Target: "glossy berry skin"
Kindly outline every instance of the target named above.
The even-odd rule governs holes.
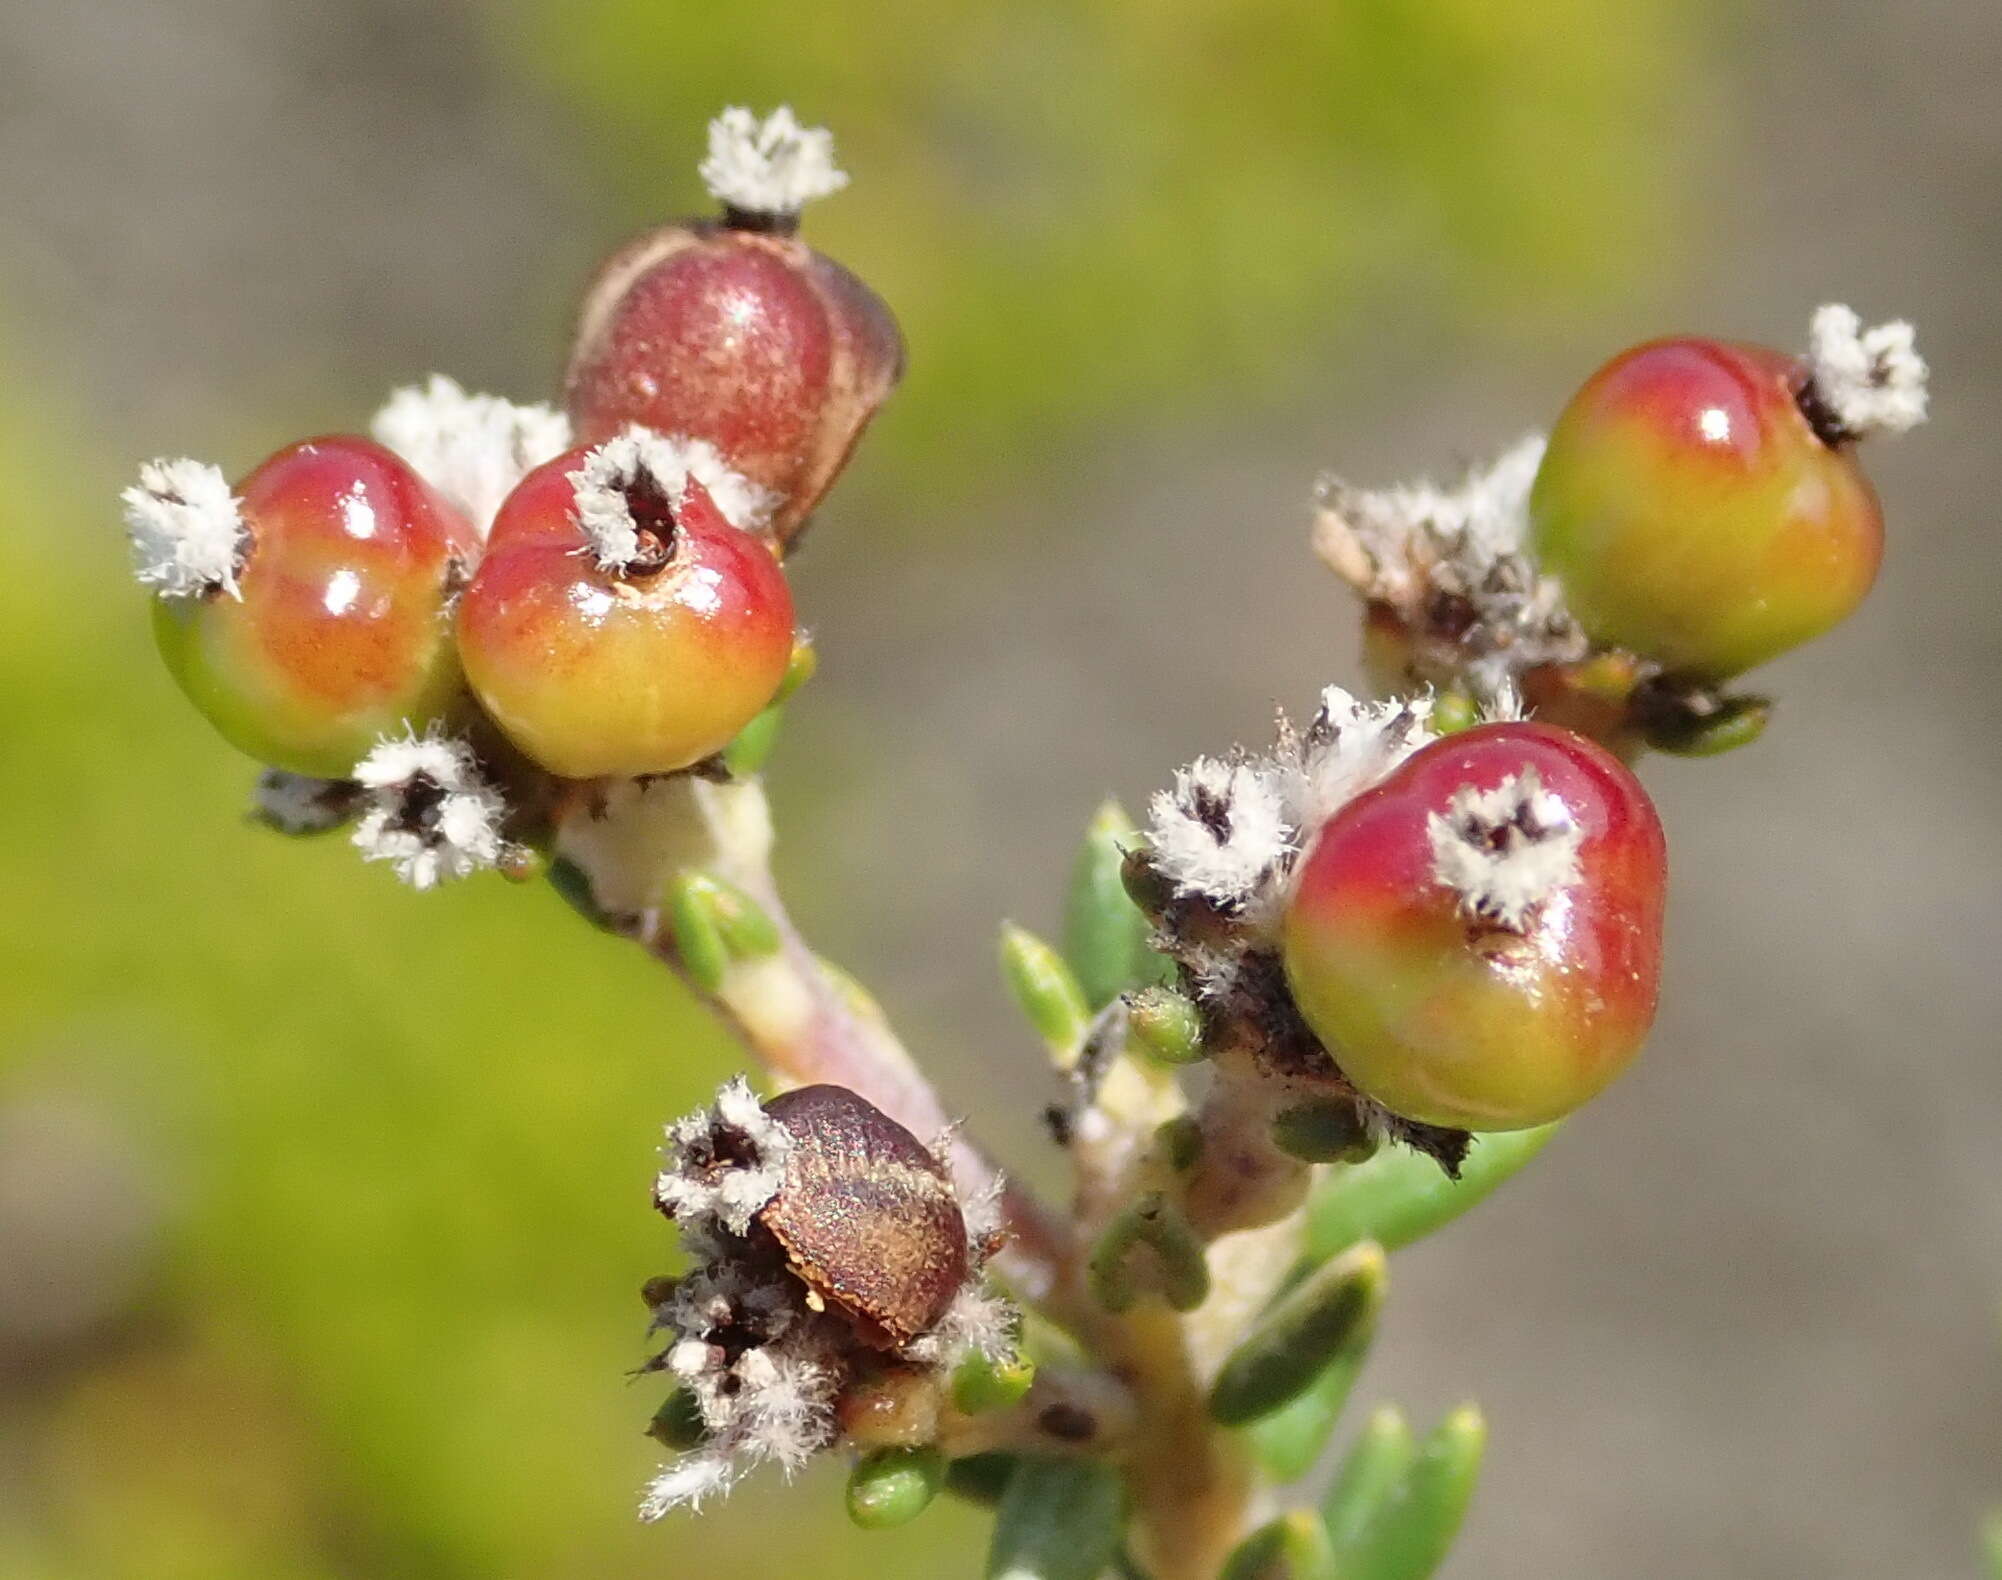
[[[200,596],[154,600],[155,637],[170,672],[197,707],[232,745],[271,766],[321,778],[345,778],[381,737],[448,717],[464,698],[447,605],[450,592],[478,552],[478,538],[462,516],[393,453],[362,437],[334,436],[298,443],[277,452],[242,480],[235,491],[250,540],[236,598],[219,589]]]
[[[492,719],[524,754],[551,774],[576,779],[675,771],[719,751],[770,702],[786,674],[792,650],[794,610],[784,574],[766,542],[727,523],[701,485],[691,479],[661,536],[667,555],[658,568],[620,573],[601,569],[576,521],[573,477],[587,452],[579,447],[526,476],[497,514],[480,567],[460,602],[457,638],[468,682]]]
[[[712,223],[692,222],[663,227],[636,239],[604,264],[587,292],[565,381],[565,399],[579,442],[598,443],[630,423],[709,441],[739,473],[779,497],[771,530],[788,541],[830,486],[871,418],[900,379],[904,358],[901,335],[886,305],[855,276],[791,236]]]
[[[1849,444],[1830,445],[1812,427],[1797,398],[1807,376],[1801,363],[1771,350],[1702,339],[1672,339],[1632,348],[1601,368],[1574,397],[1552,431],[1531,498],[1532,546],[1541,566],[1560,577],[1570,609],[1592,637],[1701,680],[1724,680],[1828,631],[1854,610],[1872,586],[1883,553],[1880,505]]]
[[[1666,851],[1659,821],[1639,781],[1603,748],[1550,726],[1502,722],[1476,727],[1430,744],[1333,816],[1310,845],[1283,926],[1284,965],[1297,1006],[1350,1081],[1396,1114],[1427,1123],[1479,1131],[1529,1128],[1568,1114],[1603,1089],[1638,1051],[1656,1011]],[[1461,786],[1491,789],[1530,766],[1581,832],[1576,879],[1534,910],[1518,932],[1470,916],[1435,875],[1427,819],[1445,813]]]

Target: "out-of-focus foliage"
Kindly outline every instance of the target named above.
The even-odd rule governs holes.
[[[1693,9],[1646,0],[1611,7],[1588,0],[986,0],[944,8],[919,0],[867,5],[766,0],[711,7],[672,0],[514,0],[501,50],[560,93],[591,137],[591,173],[610,181],[634,224],[711,206],[692,174],[704,118],[723,102],[781,103],[832,127],[854,186],[807,215],[808,238],[863,272],[900,314],[914,351],[908,384],[885,419],[883,441],[936,474],[1024,467],[1026,448],[1082,418],[1121,413],[1140,400],[1156,419],[1191,391],[1279,403],[1384,291],[1430,290],[1500,336],[1635,286],[1674,217],[1663,187],[1676,172],[1661,129],[1679,122]]]
[[[207,733],[161,672],[122,562],[113,497],[135,458],[105,454],[48,376],[0,378],[0,698],[0,818],[9,831],[0,951],[0,1111],[47,1100],[79,1106],[127,1149],[136,1217],[162,1225],[127,1297],[59,1337],[0,1334],[0,1577],[11,1580],[603,1579],[609,1575],[972,1574],[975,1517],[943,1503],[906,1532],[848,1534],[835,1475],[792,1497],[760,1485],[702,1521],[639,1529],[632,1495],[656,1456],[640,1433],[656,1398],[621,1375],[640,1358],[639,1279],[658,1269],[669,1237],[644,1206],[652,1136],[725,1067],[713,1033],[635,952],[588,933],[549,894],[487,882],[421,898],[357,863],[338,837],[300,845],[254,831],[238,817],[254,770]],[[1665,219],[1659,134],[1683,79],[1682,7],[1486,0],[1232,0],[963,6],[512,0],[489,13],[503,93],[547,89],[576,116],[575,183],[598,188],[629,224],[701,203],[691,169],[705,118],[723,102],[791,103],[835,126],[857,185],[810,219],[813,239],[864,271],[905,319],[913,373],[880,434],[908,500],[1037,464],[1033,447],[1144,408],[1150,420],[1200,399],[1281,403],[1383,290],[1425,287],[1505,335],[1588,294],[1633,287]],[[237,472],[252,457],[191,433]]]

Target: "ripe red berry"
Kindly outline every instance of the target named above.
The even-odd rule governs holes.
[[[449,596],[478,551],[477,537],[464,518],[393,453],[366,439],[339,435],[295,444],[276,453],[244,478],[233,496],[215,469],[190,462],[155,462],[124,496],[143,581],[156,585],[155,632],[164,660],[182,688],[227,741],[262,761],[293,773],[344,779],[383,734],[419,731],[451,714],[463,693],[447,610]]]
[[[789,540],[828,489],[872,416],[902,376],[902,339],[888,307],[854,275],[794,237],[800,207],[845,185],[826,131],[801,127],[784,108],[762,122],[741,110],[728,111],[712,125],[703,176],[726,210],[722,220],[669,224],[636,238],[605,262],[587,290],[565,382],[565,397],[578,440],[595,443],[631,423],[709,441],[744,477],[773,496],[771,528],[781,542]]]
[[[1764,348],[1699,339],[1671,339],[1641,345],[1618,356],[1587,380],[1556,423],[1531,496],[1532,544],[1541,567],[1560,578],[1570,610],[1593,637],[1698,680],[1725,680],[1831,629],[1856,608],[1871,587],[1881,558],[1884,533],[1878,501],[1842,429],[1810,420],[1809,364]]]
[[[720,750],[771,701],[786,675],[793,645],[793,607],[785,576],[767,542],[728,520],[719,504],[742,510],[746,491],[706,446],[635,430],[594,448],[579,447],[531,472],[501,507],[480,567],[459,605],[459,648],[469,683],[491,716],[523,754],[561,777],[630,776],[681,769]]]
[[[1657,993],[1665,871],[1664,837],[1652,805],[1633,774],[1597,745],[1547,726],[1521,722],[1482,725],[1430,744],[1330,818],[1308,846],[1283,923],[1284,967],[1296,1004],[1344,1072],[1365,1093],[1407,1119],[1474,1130],[1524,1129],[1565,1115],[1602,1090],[1637,1052],[1652,1021]]]

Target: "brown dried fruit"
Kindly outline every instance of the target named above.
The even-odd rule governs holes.
[[[877,1348],[897,1350],[936,1324],[967,1277],[969,1258],[965,1223],[945,1167],[907,1130],[851,1090],[833,1085],[813,1085],[786,1092],[766,1103],[765,1110],[792,1138],[783,1184],[756,1216],[782,1246],[793,1272],[826,1301],[854,1319],[860,1338]]]

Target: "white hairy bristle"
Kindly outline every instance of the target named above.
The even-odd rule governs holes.
[[[643,483],[659,493],[671,510],[680,508],[691,479],[702,486],[725,519],[739,528],[755,530],[768,520],[777,498],[731,469],[711,443],[682,436],[664,436],[634,425],[587,452],[581,465],[569,474],[574,490],[576,519],[601,568],[615,573],[626,569],[641,556],[638,527],[628,500],[628,491]]]
[[[720,1090],[713,1105],[670,1124],[661,1168],[655,1183],[655,1202],[689,1234],[701,1238],[718,1226],[737,1236],[746,1232],[754,1215],[776,1195],[783,1181],[792,1143],[787,1131],[767,1114],[743,1077],[735,1077]]]
[[[745,107],[727,108],[709,124],[707,156],[698,170],[710,193],[729,208],[748,214],[793,216],[811,202],[840,191],[850,179],[835,163],[832,134],[823,128],[801,126],[789,106],[781,106],[762,121]]]
[[[1359,699],[1337,685],[1324,688],[1316,717],[1283,757],[1287,816],[1295,828],[1310,834],[1356,796],[1378,784],[1414,752],[1436,739],[1428,725],[1432,707],[1430,699],[1368,701]]]
[[[165,597],[192,597],[218,590],[240,599],[238,577],[249,546],[249,531],[223,472],[211,464],[183,458],[153,460],[141,466],[138,482],[121,493],[136,579]]]
[[[359,793],[354,781],[322,779],[269,768],[260,775],[253,792],[252,818],[288,835],[306,835],[327,832],[347,821],[354,813]]]
[[[1916,348],[1914,327],[1903,319],[1865,328],[1857,314],[1844,304],[1826,304],[1816,310],[1810,324],[1808,356],[1811,392],[1852,438],[1877,433],[1903,433],[1925,420],[1928,407],[1928,367]]]
[[[355,767],[354,778],[363,788],[365,810],[351,841],[367,861],[388,861],[401,880],[420,890],[498,866],[512,849],[501,833],[508,808],[498,791],[486,781],[469,744],[436,731],[385,738]]]
[[[1157,792],[1151,801],[1149,834],[1155,868],[1182,894],[1201,896],[1228,907],[1241,907],[1251,902],[1293,852],[1294,830],[1287,820],[1285,795],[1277,766],[1263,759],[1203,757],[1178,770],[1172,790]]]
[[[397,388],[371,421],[371,435],[397,454],[463,513],[484,538],[499,507],[527,472],[561,454],[572,443],[568,417],[544,404],[520,405],[489,394],[470,394],[451,378],[435,373],[424,384]]]
[[[1527,766],[1487,791],[1465,785],[1456,791],[1445,814],[1430,814],[1427,827],[1436,881],[1457,893],[1463,913],[1522,932],[1534,914],[1580,877],[1579,854],[1584,834],[1561,799],[1544,788],[1534,766]]]

